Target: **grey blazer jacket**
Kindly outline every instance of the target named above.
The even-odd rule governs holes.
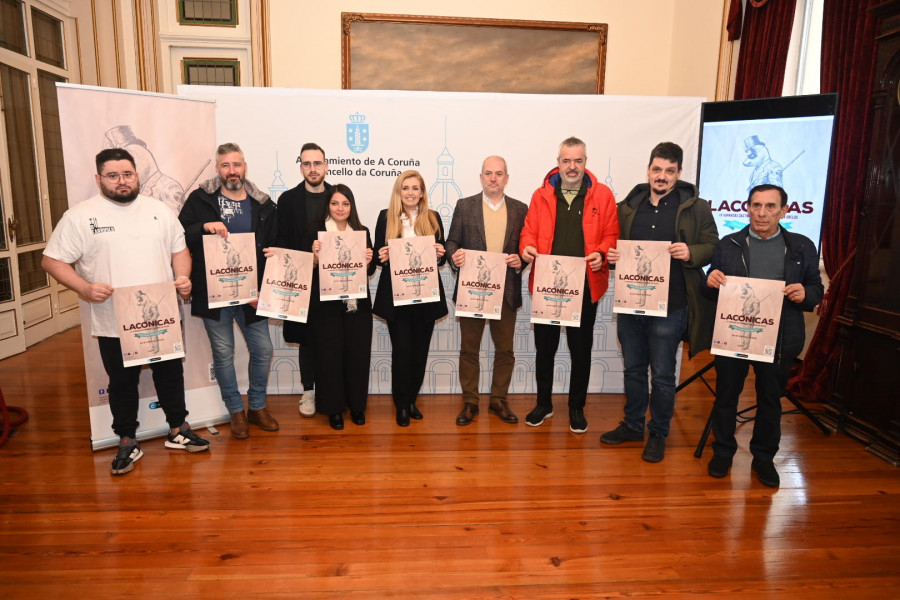
[[[461,199],[457,202],[445,245],[448,262],[455,271],[459,272],[450,258],[458,249],[487,251],[484,223],[484,209],[482,192],[473,196]],[[509,254],[519,254],[519,239],[528,207],[523,203],[506,195],[507,223],[503,247],[503,252]],[[522,271],[507,267],[504,297],[504,301],[514,309],[518,309],[522,305],[521,284]],[[453,299],[457,299],[457,288],[454,288]]]

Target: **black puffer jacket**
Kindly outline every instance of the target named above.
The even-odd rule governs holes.
[[[218,320],[220,309],[210,309],[208,305],[203,244],[203,235],[209,235],[202,229],[206,222],[222,221],[218,201],[218,194],[222,181],[218,176],[204,182],[189,195],[178,218],[185,230],[185,239],[193,260],[191,275],[192,291],[191,314]],[[245,181],[244,186],[251,203],[251,231],[255,233],[258,286],[261,286],[266,259],[263,253],[263,248],[274,246],[277,233],[277,225],[275,217],[276,205],[268,196],[249,181]],[[243,308],[248,324],[268,317],[257,316],[254,308],[244,303]]]

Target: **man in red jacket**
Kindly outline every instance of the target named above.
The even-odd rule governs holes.
[[[540,254],[583,256],[585,260],[585,290],[580,327],[565,327],[571,362],[569,404],[570,430],[576,433],[584,433],[588,427],[584,412],[590,373],[590,358],[597,304],[608,288],[609,272],[606,256],[609,248],[615,245],[619,232],[616,203],[611,190],[586,169],[586,143],[572,136],[561,143],[558,156],[558,166],[548,173],[541,187],[534,192],[520,239],[521,257],[530,264]],[[554,325],[534,324],[536,355],[537,405],[526,417],[526,425],[537,426],[553,415],[552,390],[554,359],[559,344],[560,328]],[[533,268],[529,280],[529,288],[533,295],[534,275]]]

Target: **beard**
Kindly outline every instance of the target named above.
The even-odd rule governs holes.
[[[239,179],[235,180],[231,179],[227,179],[224,184],[225,188],[230,191],[237,191],[243,188],[244,183],[243,179]]]
[[[107,190],[103,190],[103,195],[108,199],[118,203],[126,204],[135,200],[139,194],[139,189],[136,187],[132,188],[129,188],[127,192],[124,191],[120,192],[115,190],[111,192]]]
[[[305,182],[314,187],[322,184],[325,178],[323,174],[318,174],[314,176],[308,175],[304,177]]]

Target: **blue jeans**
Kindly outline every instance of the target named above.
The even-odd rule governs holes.
[[[273,351],[273,346],[269,335],[268,318],[247,325],[243,305],[221,308],[218,320],[204,317],[203,321],[211,344],[215,374],[223,400],[230,414],[244,411],[244,406],[238,386],[234,365],[234,336],[233,321],[237,323],[246,341],[249,352],[249,377],[248,402],[250,410],[259,410],[266,407],[267,385]]]
[[[624,383],[626,398],[624,424],[637,432],[643,432],[648,405],[651,413],[651,419],[647,427],[649,431],[665,438],[668,436],[671,418],[674,414],[677,348],[687,326],[687,308],[685,307],[662,317],[618,314],[617,333],[622,350],[625,368]],[[648,385],[648,366],[651,374],[652,393]]]

